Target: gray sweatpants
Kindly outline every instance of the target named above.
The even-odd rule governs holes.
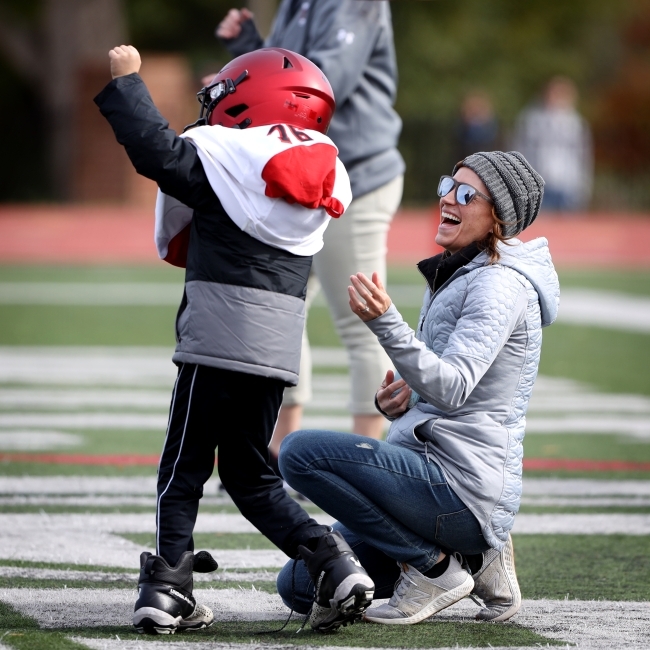
[[[370,277],[374,271],[378,271],[382,282],[386,283],[386,266],[387,236],[392,218],[400,204],[404,178],[400,175],[388,183],[373,191],[354,200],[341,218],[332,220],[324,234],[324,248],[315,255],[307,292],[307,310],[322,287],[337,332],[348,352],[351,381],[351,398],[348,406],[353,415],[377,414],[374,404],[374,396],[387,370],[392,368],[392,364],[370,330],[349,308],[347,288],[350,284],[349,276],[360,271]],[[311,356],[306,330],[303,334],[299,384],[295,387],[285,389],[282,405],[306,404],[311,398]]]

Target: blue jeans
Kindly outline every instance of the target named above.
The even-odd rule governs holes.
[[[490,548],[482,535],[479,522],[449,486],[440,467],[415,451],[357,435],[324,431],[298,431],[284,439],[278,461],[283,475],[290,485],[339,521],[336,527],[344,536],[375,583],[377,598],[389,597],[400,573],[396,562],[407,563],[423,573],[434,566],[441,551],[476,555]],[[279,574],[277,584],[280,595],[288,606],[294,605],[297,612],[307,611],[313,599],[313,589],[303,561],[290,561]]]

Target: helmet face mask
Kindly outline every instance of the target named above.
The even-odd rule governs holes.
[[[304,57],[293,52],[279,48],[266,48],[243,55],[234,59],[223,68],[208,85],[197,94],[201,107],[199,119],[185,129],[208,124],[236,128],[277,124],[285,124],[326,133],[335,107],[335,101],[330,84],[317,66]]]

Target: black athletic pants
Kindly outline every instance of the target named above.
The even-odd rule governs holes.
[[[195,549],[192,536],[204,485],[213,472],[216,448],[218,452],[218,469],[220,480],[243,515],[261,532],[290,557],[296,557],[298,545],[306,543],[308,539],[321,536],[329,529],[317,523],[285,492],[282,481],[269,466],[268,448],[282,400],[284,385],[278,380],[194,364],[182,364],[179,370],[172,398],[168,429],[159,467],[157,489],[157,551],[171,566],[175,565],[183,552]]]

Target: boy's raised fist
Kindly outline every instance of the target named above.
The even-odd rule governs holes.
[[[141,65],[141,58],[139,53],[135,47],[128,45],[122,45],[112,49],[109,53],[111,75],[113,79],[133,73],[138,73]]]

